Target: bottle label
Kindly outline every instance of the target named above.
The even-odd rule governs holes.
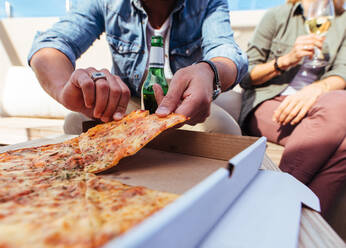
[[[150,50],[149,65],[149,67],[160,68],[164,68],[164,51],[162,47],[158,47],[152,46]]]

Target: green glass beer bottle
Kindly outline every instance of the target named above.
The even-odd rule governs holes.
[[[153,86],[156,83],[160,85],[165,96],[168,90],[168,85],[164,73],[164,59],[163,36],[152,36],[151,41],[151,47],[149,57],[149,67],[148,71],[147,76],[143,84],[141,95],[141,109],[149,110],[150,114],[155,113],[158,106],[155,97],[154,93]]]

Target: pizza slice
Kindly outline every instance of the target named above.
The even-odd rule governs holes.
[[[141,222],[148,217],[166,206],[178,198],[178,195],[170,193],[152,190],[142,186],[134,186],[126,185],[116,180],[109,178],[101,177],[91,174],[87,174],[87,183],[86,198],[90,215],[89,216],[94,230],[98,230],[94,234],[93,241],[94,247],[100,247],[109,241],[119,236]]]
[[[165,117],[160,117],[155,114],[149,115],[149,111],[138,110],[131,113],[121,120],[102,124],[90,129],[85,133],[80,136],[79,144],[85,166],[85,171],[88,172],[97,173],[109,169],[118,163],[120,159],[134,154],[163,131],[187,120],[187,117],[177,114],[171,114]]]

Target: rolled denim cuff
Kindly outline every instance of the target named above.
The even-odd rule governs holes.
[[[43,48],[54,48],[65,54],[71,62],[74,68],[76,59],[75,55],[71,49],[63,44],[59,42],[55,41],[50,41],[48,42],[38,42],[34,43],[29,53],[27,60],[29,66],[30,66],[30,62],[33,55],[38,51]]]

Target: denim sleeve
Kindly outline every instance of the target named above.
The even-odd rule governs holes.
[[[202,31],[203,43],[202,41],[203,57],[206,59],[210,59],[214,57],[225,57],[231,59],[235,64],[237,68],[237,74],[236,81],[234,85],[240,82],[240,81],[247,72],[248,66],[247,58],[246,56],[239,47],[234,40],[233,36],[233,32],[230,25],[230,18],[229,13],[228,4],[226,0],[214,0],[209,2],[207,13],[202,26]]]
[[[75,62],[92,44],[102,33],[105,29],[104,18],[102,12],[102,7],[98,0],[78,0],[71,11],[66,16],[62,18],[48,30],[44,32],[37,32],[33,42],[33,44],[28,56],[28,61],[29,65],[32,57],[37,51],[43,48],[54,48],[60,51],[66,55],[75,67]]]

